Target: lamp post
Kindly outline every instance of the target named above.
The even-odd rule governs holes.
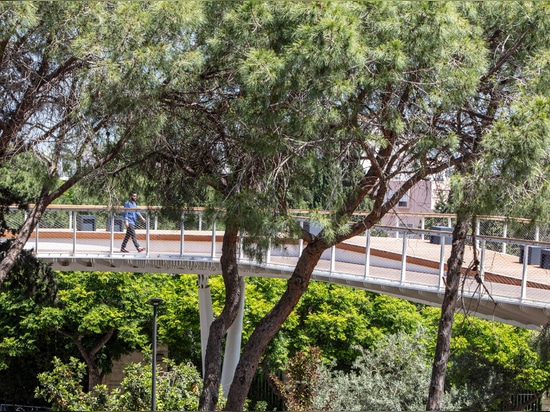
[[[152,298],[147,302],[153,306],[153,319],[152,342],[153,346],[152,363],[152,392],[151,411],[155,412],[156,408],[156,368],[157,346],[157,323],[156,325],[157,310],[158,306],[163,302],[163,298]]]

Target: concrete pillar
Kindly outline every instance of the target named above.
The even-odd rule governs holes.
[[[208,283],[208,275],[198,275],[198,286],[199,308],[200,324],[201,342],[202,364],[202,370],[205,371],[205,357],[209,334],[209,330],[213,319],[213,313],[211,295]]]
[[[235,370],[240,358],[243,323],[245,295],[245,278],[241,276],[241,299],[237,316],[227,333],[221,380],[222,390],[225,397],[227,397],[234,374]]]

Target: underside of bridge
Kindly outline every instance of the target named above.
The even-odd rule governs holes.
[[[111,256],[83,255],[69,257],[58,254],[40,254],[41,259],[52,264],[53,269],[58,270],[118,271],[142,273],[159,273],[208,275],[217,275],[221,273],[219,259],[199,258],[183,259],[178,255],[155,258],[142,255]],[[550,321],[550,307],[542,307],[526,300],[515,299],[494,301],[489,294],[484,293],[471,296],[460,296],[457,308],[464,314],[535,330],[539,330]],[[412,283],[400,283],[378,278],[360,278],[331,273],[322,270],[313,272],[312,280],[332,283],[388,295],[426,305],[439,307],[443,301],[444,289],[433,286],[420,285]],[[255,276],[279,278],[289,278],[293,270],[292,266],[253,263],[247,261],[239,263],[239,272],[244,276]]]

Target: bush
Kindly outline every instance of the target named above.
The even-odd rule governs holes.
[[[57,358],[53,360],[54,368],[51,372],[46,372],[39,374],[40,387],[36,388],[35,395],[46,400],[52,404],[52,409],[56,411],[87,411],[128,410],[132,411],[149,409],[151,405],[151,383],[152,377],[150,364],[131,363],[127,364],[124,371],[125,375],[120,387],[109,392],[105,385],[97,385],[92,392],[85,393],[82,384],[83,379],[86,374],[85,364],[72,357],[67,365]],[[157,369],[157,410],[197,410],[202,386],[202,380],[199,372],[193,365],[184,363],[177,365],[173,362],[165,359],[166,370]]]

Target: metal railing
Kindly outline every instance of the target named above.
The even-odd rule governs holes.
[[[442,290],[445,280],[446,262],[450,249],[450,239],[454,215],[428,214],[401,214],[394,217],[414,223],[396,225],[377,225],[361,236],[355,237],[324,252],[316,271],[327,275],[350,276],[356,279],[382,279],[393,284],[406,285],[416,284],[420,289],[427,287]],[[498,217],[478,217],[475,240],[469,237],[469,253],[466,258],[465,266],[473,259],[473,247],[475,243],[479,267],[479,275],[485,286],[473,282],[464,289],[472,294],[489,293],[509,299],[550,302],[550,294],[546,286],[550,284],[550,275],[544,270],[550,268],[550,245],[548,231],[521,219],[511,221]],[[37,254],[94,255],[121,258],[120,245],[126,233],[122,218],[123,208],[110,208],[105,206],[63,205],[51,205],[46,211],[27,245]],[[223,232],[212,215],[206,213],[200,208],[167,214],[160,208],[150,207],[135,208],[146,218],[146,224],[137,226],[138,239],[147,248],[140,258],[181,259],[187,257],[210,260],[219,259]],[[280,247],[271,247],[258,264],[292,266],[304,248],[302,240],[289,240]],[[13,208],[7,215],[7,222],[16,229],[26,218],[25,212]],[[293,212],[302,222],[307,222],[308,211],[299,210]],[[241,262],[252,260],[241,252]],[[310,228],[315,229],[313,222],[309,222]]]

